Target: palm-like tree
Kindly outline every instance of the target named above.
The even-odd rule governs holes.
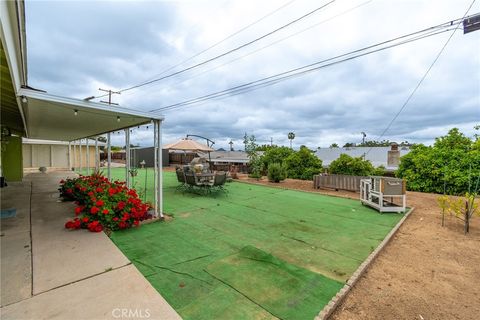
[[[290,141],[290,148],[292,148],[292,141],[295,137],[295,134],[293,132],[289,132],[288,134],[288,138]]]

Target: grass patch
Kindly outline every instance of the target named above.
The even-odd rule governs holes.
[[[380,214],[371,208],[362,206],[359,201],[302,192],[234,182],[227,185],[229,193],[207,196],[178,192],[175,173],[164,172],[164,211],[174,216],[171,222],[144,225],[140,228],[113,233],[111,237],[116,244],[184,319],[210,319],[214,318],[231,319],[302,319],[318,313],[369,254],[383,239],[403,215],[399,214]],[[153,199],[153,172],[140,170],[136,178],[137,190],[144,187],[142,175],[147,174],[146,200]],[[244,257],[256,254],[273,263],[259,263]],[[112,178],[124,179],[124,169],[112,169]],[[302,292],[308,292],[304,298],[295,300],[294,296],[304,297]]]

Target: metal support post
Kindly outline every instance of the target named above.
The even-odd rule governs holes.
[[[125,128],[125,140],[126,146],[125,150],[126,154],[125,173],[125,179],[126,185],[129,189],[131,187],[130,182],[130,131],[128,127],[126,130]]]
[[[79,143],[79,171],[82,171],[83,167],[82,150],[82,141],[80,138]]]
[[[164,217],[163,212],[163,186],[162,165],[162,149],[161,128],[161,121],[158,120],[157,123],[157,139],[158,147],[157,151],[158,165],[158,169],[157,173],[158,177],[158,191],[157,189],[158,195],[157,194],[158,201],[158,209],[157,211],[161,219],[162,218]]]
[[[99,156],[98,141],[98,137],[95,137],[95,171],[98,172],[99,170],[99,160],[100,162]]]
[[[158,137],[157,133],[158,129],[158,125],[156,120],[153,121],[154,131],[154,165],[153,163],[154,171],[154,199],[155,213],[156,217],[158,217],[160,212],[159,210],[158,199],[158,187],[159,189],[158,179]]]
[[[111,133],[107,133],[107,177],[110,182],[111,180]]]
[[[90,160],[89,143],[89,138],[87,138],[86,141],[86,172],[88,176],[90,173]]]

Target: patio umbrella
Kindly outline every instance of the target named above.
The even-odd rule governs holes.
[[[197,152],[199,151],[210,152],[215,150],[213,149],[207,145],[203,144],[191,139],[185,138],[184,138],[172,143],[168,144],[164,146],[165,149],[174,150],[192,151]]]

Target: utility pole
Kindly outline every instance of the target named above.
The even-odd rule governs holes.
[[[99,88],[100,91],[107,92],[108,94],[108,101],[102,101],[100,102],[106,103],[110,105],[118,105],[118,103],[112,103],[112,94],[121,94],[121,92],[119,91],[113,91],[109,89],[108,90],[106,89]]]
[[[362,145],[364,145],[365,141],[366,133],[365,132],[361,132],[362,136]]]
[[[270,141],[271,146],[273,146],[273,136],[272,138],[271,136]]]
[[[233,146],[233,142],[231,139],[229,143],[230,147],[230,151],[234,151]]]

